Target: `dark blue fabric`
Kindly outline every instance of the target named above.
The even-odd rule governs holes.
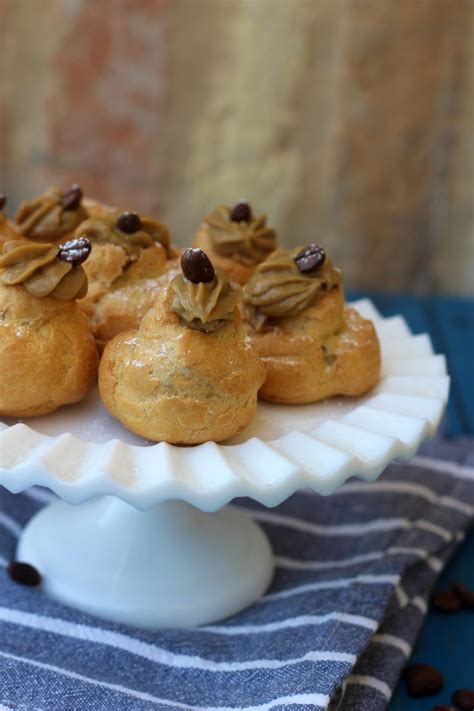
[[[412,464],[392,464],[375,484],[352,480],[328,499],[305,493],[296,494],[276,509],[269,510],[247,500],[240,502],[266,529],[277,557],[277,574],[269,593],[258,603],[237,616],[210,628],[149,632],[98,620],[49,600],[38,590],[19,587],[10,580],[3,567],[13,558],[19,530],[41,506],[38,490],[15,496],[0,489],[0,603],[0,708],[54,711],[115,711],[119,709],[292,709],[322,708],[376,711],[385,708],[423,620],[427,599],[437,575],[472,522],[474,506],[474,455],[472,444],[433,444],[426,446]],[[342,535],[339,526],[354,523],[352,532]]]

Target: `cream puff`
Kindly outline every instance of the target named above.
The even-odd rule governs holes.
[[[371,389],[377,383],[380,372],[380,349],[374,325],[345,304],[341,273],[334,266],[320,246],[312,244],[305,248],[298,247],[291,250],[277,250],[264,262],[258,266],[252,278],[244,289],[244,311],[248,334],[265,365],[267,376],[259,394],[263,399],[273,402],[295,404],[311,403],[336,395],[359,396]]]
[[[11,240],[15,240],[21,238],[14,225],[7,217],[4,211],[4,209],[7,203],[7,198],[4,194],[0,194],[0,244],[7,241]]]
[[[33,243],[22,239],[4,243],[0,259],[0,416],[23,418],[49,414],[63,405],[77,402],[84,398],[96,381],[98,365],[98,353],[87,316],[77,306],[76,299],[84,296],[87,290],[87,278],[82,265],[90,251],[90,244],[85,240],[74,240],[58,246],[51,243]]]
[[[245,202],[239,202],[234,207],[218,206],[205,219],[194,239],[194,246],[203,249],[215,265],[225,271],[231,280],[243,285],[249,281],[256,266],[267,258],[277,247],[277,239],[275,230],[268,226],[266,215],[255,216],[249,204]]]
[[[113,212],[117,212],[117,208],[98,200],[87,197],[83,197],[82,201],[82,205],[86,212],[88,218],[99,219],[104,217],[108,215]]]
[[[109,343],[104,350],[99,371],[99,386],[102,399],[109,411],[129,429],[149,440],[192,445],[210,440],[217,441],[228,439],[247,426],[255,413],[258,390],[264,381],[265,371],[256,352],[246,339],[241,317],[237,306],[241,299],[241,288],[228,280],[224,272],[214,269],[208,257],[200,249],[187,249],[181,258],[182,272],[172,280],[143,320],[138,330],[120,334]]]
[[[134,212],[121,212],[116,210],[106,212],[99,218],[89,219],[82,223],[76,231],[76,238],[84,237],[90,240],[92,247],[91,255],[84,266],[89,280],[88,296],[80,302],[80,306],[90,317],[93,331],[100,349],[118,333],[138,327],[142,318],[152,306],[160,290],[180,270],[176,251],[171,247],[169,233],[165,225],[157,220],[141,216]]]
[[[88,217],[87,213],[82,203],[83,194],[79,185],[75,184],[65,192],[56,187],[51,187],[41,196],[32,200],[22,202],[14,218],[15,226],[18,232],[27,239],[32,241],[60,243],[66,241],[71,238],[78,225]]]

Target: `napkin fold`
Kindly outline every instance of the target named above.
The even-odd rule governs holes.
[[[0,709],[60,711],[99,711],[173,709],[212,711],[234,709],[249,711],[316,709],[380,711],[386,707],[423,621],[430,592],[438,575],[474,519],[474,448],[472,440],[454,442],[432,441],[410,464],[392,464],[375,483],[352,479],[329,498],[299,492],[275,509],[267,509],[249,500],[236,502],[265,528],[275,551],[277,570],[271,589],[257,604],[225,622],[194,629],[151,632],[99,620],[48,599],[39,589],[22,588],[10,580],[4,568],[12,558],[21,529],[52,495],[39,487],[15,496],[0,488]]]

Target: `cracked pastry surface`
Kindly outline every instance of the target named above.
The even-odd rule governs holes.
[[[87,280],[79,259],[85,258],[85,244],[59,247],[53,244],[37,244],[19,240],[6,243],[0,256],[0,386],[0,415],[10,417],[28,417],[49,414],[61,406],[82,400],[95,383],[98,366],[98,353],[88,319],[78,308],[75,300],[87,287]]]
[[[268,375],[258,395],[264,399],[273,402],[293,404],[311,403],[336,395],[359,396],[371,389],[378,380],[380,372],[380,348],[373,324],[345,304],[341,275],[321,248],[308,252],[298,267],[298,256],[306,250],[299,247],[292,250],[277,250],[257,268],[254,275],[244,290],[244,316],[249,337],[259,353]],[[315,268],[304,271],[312,263]]]
[[[234,207],[218,206],[205,218],[195,237],[193,245],[204,250],[214,264],[226,272],[230,279],[242,285],[249,280],[256,266],[260,263],[276,249],[277,243],[276,231],[268,225],[266,215],[254,216],[249,203],[237,203]]]
[[[85,268],[89,282],[88,296],[78,304],[90,318],[94,334],[100,349],[117,334],[128,329],[137,328],[142,318],[152,306],[160,291],[179,270],[177,254],[171,246],[167,227],[159,221],[137,215],[138,221],[123,224],[124,229],[134,229],[127,232],[119,227],[121,216],[136,214],[123,212],[105,207],[100,217],[91,218],[83,222],[76,231],[76,235],[90,239],[92,247],[91,255],[85,264]],[[95,205],[96,214],[100,214],[99,208]]]
[[[150,440],[192,445],[210,440],[219,441],[229,438],[245,427],[254,416],[258,390],[266,375],[256,352],[246,340],[240,314],[236,306],[241,297],[239,285],[230,284],[224,274],[217,271],[211,281],[193,283],[182,274],[176,276],[143,320],[138,330],[120,334],[107,345],[102,356],[99,374],[99,386],[102,399],[109,411],[129,429]]]

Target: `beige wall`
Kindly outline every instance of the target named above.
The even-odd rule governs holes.
[[[322,242],[333,253],[351,287],[474,293],[473,174],[472,140],[474,83],[473,1],[469,0],[0,0],[0,186],[15,202],[53,182],[64,185],[78,179],[88,192],[122,206],[160,213],[168,221],[178,243],[189,243],[200,219],[217,201],[231,202],[246,195],[258,209],[267,211],[285,243]]]

